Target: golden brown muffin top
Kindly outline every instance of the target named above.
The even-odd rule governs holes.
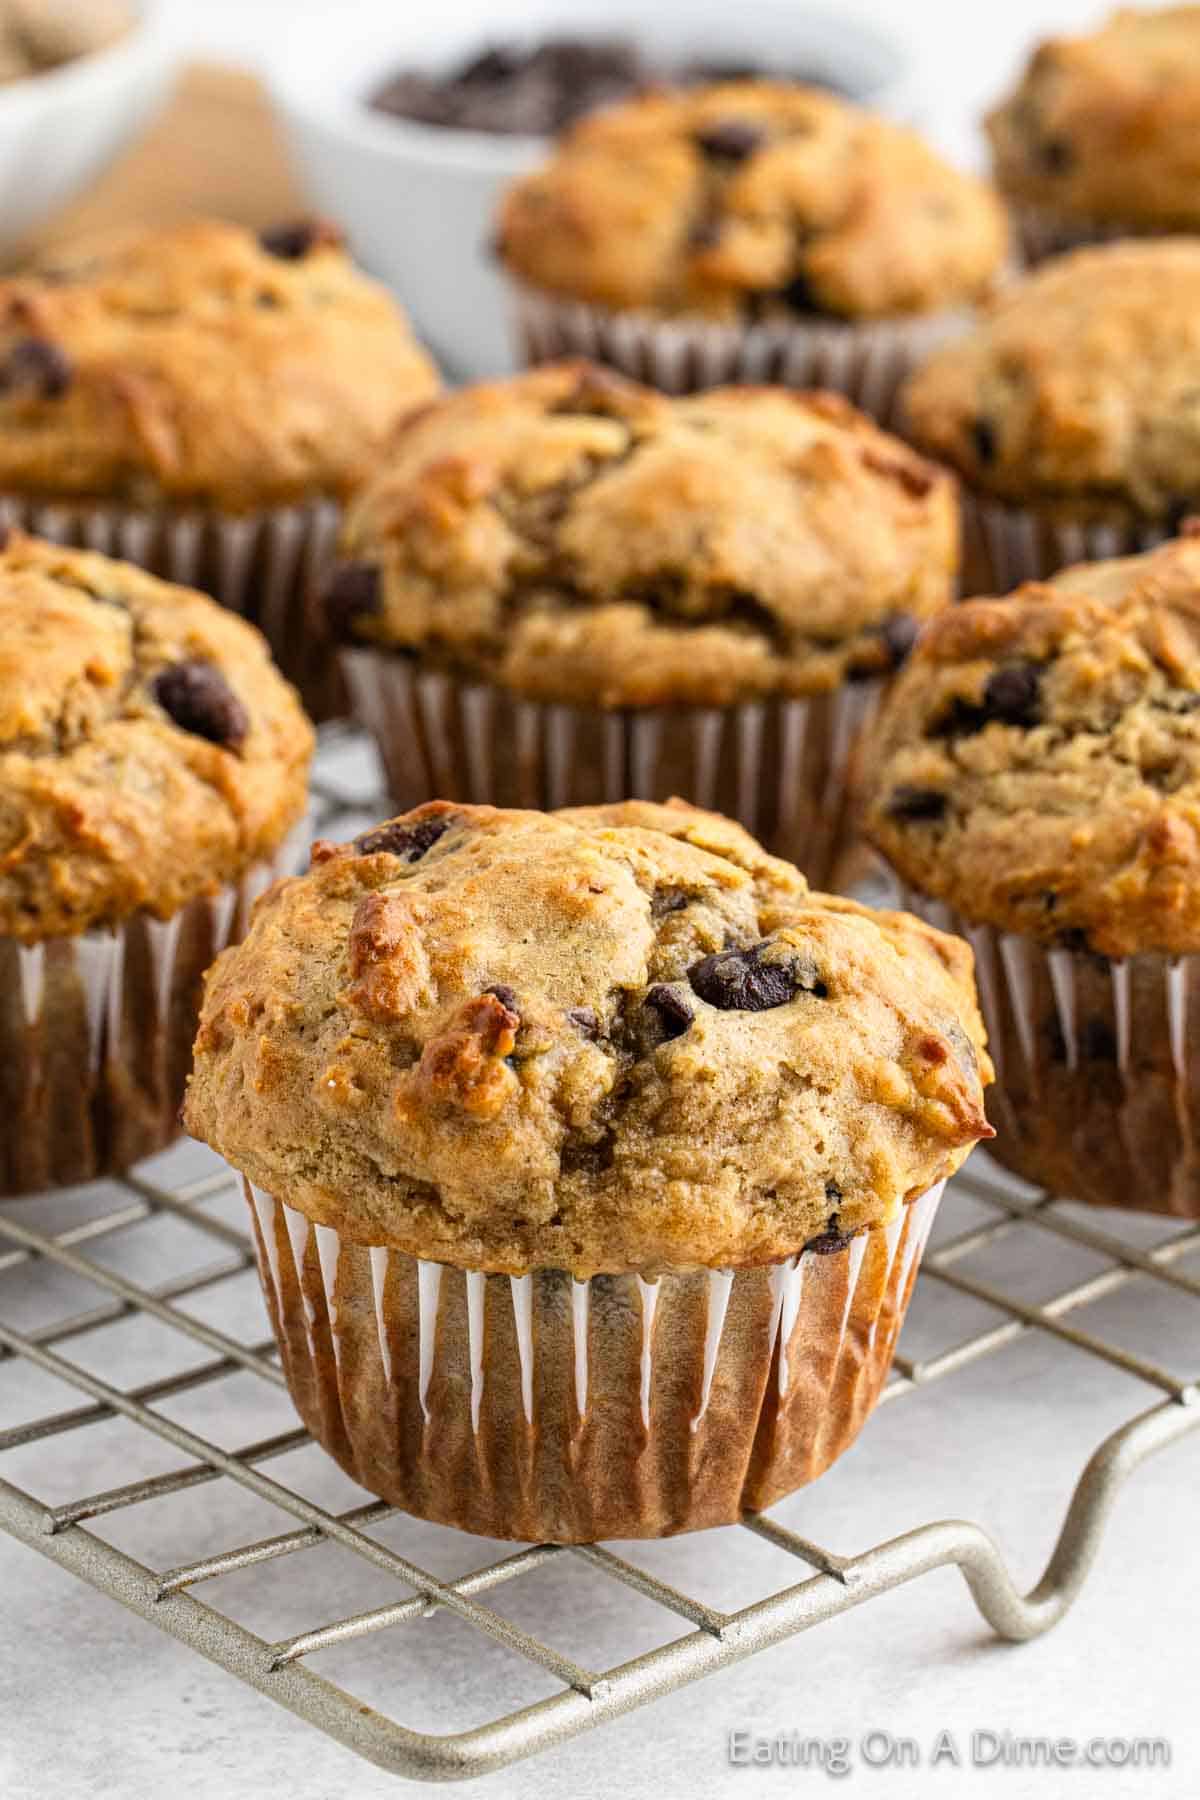
[[[952,600],[959,552],[955,483],[836,396],[738,387],[674,400],[585,363],[558,365],[447,395],[400,428],[375,478],[349,509],[341,546],[348,561],[333,583],[327,601],[339,635],[443,661],[532,698],[609,706],[669,703],[723,704],[770,693],[810,693],[894,667],[907,652],[920,621]]]
[[[1003,208],[986,184],[949,166],[915,134],[821,90],[783,83],[756,81],[655,93],[589,116],[561,139],[545,165],[515,182],[503,201],[498,228],[498,251],[510,271],[539,288],[613,308],[643,308],[727,319],[820,314],[859,319],[928,312],[972,300],[990,284],[1006,254],[1007,234]]]
[[[28,943],[115,924],[140,910],[165,918],[196,895],[212,892],[276,849],[303,812],[313,734],[293,691],[275,669],[259,632],[199,593],[169,585],[123,563],[11,533],[0,555],[0,933]]]
[[[973,1143],[988,1135],[980,1082],[990,1077],[966,945],[912,919],[819,894],[731,822],[681,804],[635,803],[548,814],[431,802],[342,846],[317,845],[309,874],[279,884],[259,903],[246,944],[220,957],[208,980],[186,1122],[261,1188],[350,1238],[461,1266],[515,1273],[542,1266],[590,1273],[766,1262],[880,1223],[959,1166]]]
[[[1069,568],[1049,583],[1025,585],[1005,600],[981,599],[956,607],[928,626],[886,706],[867,753],[867,829],[905,881],[953,906],[966,919],[1114,958],[1144,952],[1179,954],[1200,950],[1200,539],[1185,536],[1142,556]]]
[[[256,236],[236,225],[201,221],[123,238],[85,260],[0,281],[0,491],[146,505],[195,502],[234,512],[342,494],[369,470],[375,450],[398,418],[437,389],[437,376],[389,294],[355,269],[326,228],[303,222]]]
[[[1015,90],[987,119],[996,179],[1009,195],[1068,217],[1124,224],[1134,230],[1193,230],[1200,224],[1200,6],[1182,6],[1155,10],[1119,9],[1093,34],[1050,39],[1038,45]]]
[[[1200,500],[1200,239],[1132,240],[1073,252],[1046,264],[993,300],[970,333],[937,351],[908,382],[902,400],[913,435],[929,452],[948,461],[979,489],[1006,499],[1078,516],[1174,518]]]

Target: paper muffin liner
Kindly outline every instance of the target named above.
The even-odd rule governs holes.
[[[875,677],[805,699],[772,698],[725,707],[687,706],[610,710],[528,701],[498,687],[424,669],[407,656],[369,649],[343,651],[343,667],[355,715],[376,738],[392,799],[401,811],[433,798],[545,810],[637,798],[661,801],[676,796],[737,819],[771,851],[797,863],[817,888],[832,883],[854,841],[853,749],[875,715],[885,682]]]
[[[1046,947],[1024,935],[971,923],[945,904],[911,890],[902,890],[902,903],[937,927],[966,937],[975,952],[977,985],[997,1080],[987,1091],[987,1112],[998,1134],[988,1153],[1030,1183],[1094,1204],[1200,1219],[1200,957],[1142,954],[1115,961],[1084,951]]]
[[[218,952],[243,934],[254,902],[274,878],[297,867],[306,834],[297,831],[272,859],[253,864],[239,881],[193,900],[163,921],[141,912],[116,929],[48,939],[31,946],[0,936],[0,1103],[6,1123],[0,1137],[0,1196],[20,1195],[112,1175],[170,1144],[181,1132],[178,1118],[197,1025],[203,975]]]
[[[832,388],[884,424],[893,422],[897,392],[907,373],[941,344],[968,328],[972,314],[966,309],[858,323],[822,318],[796,318],[744,324],[717,323],[700,317],[669,318],[638,310],[615,311],[512,284],[512,330],[518,358],[527,366],[574,356],[588,357],[674,396],[726,384],[779,385],[795,389]]]
[[[1134,555],[1155,547],[1173,534],[1170,526],[1162,521],[1130,519],[1126,522],[1073,522],[1052,519],[1032,509],[1024,509],[965,492],[963,498],[963,594],[1004,594],[1026,581],[1043,580],[1074,564]]]
[[[1125,238],[1168,235],[1164,232],[1147,231],[1134,224],[1057,213],[1050,209],[1026,205],[1012,208],[1013,233],[1020,257],[1027,267],[1033,267],[1050,258],[1084,246],[1102,244]]]
[[[309,1431],[360,1485],[414,1515],[491,1537],[563,1542],[666,1535],[735,1521],[814,1479],[851,1444],[882,1388],[944,1183],[931,1189],[886,1226],[861,1234],[836,1253],[806,1252],[774,1266],[663,1274],[653,1281],[627,1273],[578,1280],[559,1270],[516,1277],[467,1271],[356,1243],[247,1183],[262,1283],[292,1397]]]
[[[334,560],[340,510],[330,501],[262,510],[238,516],[203,510],[142,510],[82,502],[45,501],[0,493],[0,526],[18,528],[61,545],[97,551],[132,563],[165,580],[202,590],[261,629],[282,672],[298,687],[310,713],[319,721],[345,711],[344,697],[321,604],[321,591]]]

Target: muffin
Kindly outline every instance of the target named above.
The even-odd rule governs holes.
[[[293,692],[273,667],[260,634],[204,597],[97,554],[68,550],[12,532],[0,553],[0,1102],[7,1123],[0,1140],[0,1194],[17,1194],[119,1171],[175,1138],[204,971],[214,954],[243,928],[251,902],[288,855],[287,839],[303,813],[312,732]]]
[[[1048,40],[1037,47],[1014,92],[986,118],[996,183],[1014,205],[1018,233],[1027,256],[1034,261],[1080,244],[1116,237],[1196,232],[1200,226],[1200,7],[1185,6],[1154,10],[1119,10],[1090,35]]]
[[[899,378],[914,358],[953,329],[962,311],[988,289],[1006,256],[1006,224],[1002,207],[987,185],[945,164],[917,135],[823,91],[787,83],[752,81],[653,93],[586,118],[561,139],[544,166],[518,180],[503,199],[496,250],[514,280],[517,335],[528,362],[583,352],[674,393],[742,380],[837,388],[886,423]]]
[[[202,588],[260,625],[287,672],[320,697],[328,684],[329,651],[309,603],[316,576],[333,540],[339,502],[366,473],[395,419],[436,391],[437,377],[389,295],[354,269],[327,227],[302,222],[256,236],[234,225],[202,221],[120,238],[93,256],[0,281],[0,517],[53,539],[121,555],[159,575]]]
[[[1081,249],[1047,264],[994,301],[971,334],[937,352],[908,382],[903,397],[906,428],[923,449],[950,464],[963,477],[967,509],[966,562],[976,592],[998,592],[1082,560],[1104,560],[1149,548],[1171,534],[1200,502],[1200,416],[1195,403],[1200,381],[1200,239],[1169,239]]]
[[[969,601],[927,626],[865,752],[866,825],[907,889],[906,901],[941,925],[964,932],[975,949],[984,1014],[998,1076],[989,1105],[999,1159],[1031,1181],[1086,1201],[1200,1217],[1200,546],[1189,536],[1137,557],[1081,566],[1004,598]]]
[[[537,807],[683,795],[732,814],[820,883],[828,880],[848,836],[847,761],[852,740],[925,619],[952,599],[958,562],[955,484],[836,396],[736,388],[673,400],[593,365],[557,365],[445,396],[399,430],[373,481],[348,508],[340,566],[326,595],[335,630],[351,645],[343,662],[356,711],[378,738],[395,802],[404,808],[431,797]]]
[[[279,884],[259,903],[246,944],[220,958],[208,980],[185,1122],[242,1173],[254,1215],[263,1283],[291,1392],[307,1426],[358,1482],[413,1514],[492,1536],[559,1541],[659,1535],[732,1521],[815,1477],[851,1442],[883,1383],[940,1186],[988,1129],[980,1086],[989,1073],[965,945],[910,918],[819,894],[731,822],[675,802],[539,813],[432,802],[340,846],[317,844],[310,873]]]
[[[0,85],[7,85],[57,68],[115,45],[132,30],[136,18],[129,0],[0,0]]]

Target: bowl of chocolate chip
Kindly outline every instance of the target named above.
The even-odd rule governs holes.
[[[501,189],[544,157],[547,142],[588,112],[654,86],[763,75],[811,82],[882,109],[911,117],[908,52],[877,24],[768,0],[736,13],[712,0],[693,0],[652,14],[617,0],[579,0],[570,9],[541,0],[508,0],[501,40],[490,9],[474,0],[448,0],[438,9],[413,7],[360,23],[332,42],[327,15],[294,25],[268,79],[291,152],[315,208],[339,219],[359,260],[395,288],[417,326],[454,378],[471,379],[512,368],[504,288],[493,261],[489,242]]]

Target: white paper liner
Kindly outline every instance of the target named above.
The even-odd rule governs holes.
[[[883,677],[859,681],[808,699],[769,699],[721,708],[683,706],[609,711],[524,700],[496,688],[423,669],[404,656],[368,649],[344,650],[342,661],[354,713],[376,738],[393,802],[402,811],[433,798],[545,810],[637,798],[661,801],[675,796],[736,818],[770,850],[798,864],[815,887],[834,885],[853,838],[852,759],[858,736],[873,720],[885,683]]]
[[[1031,511],[974,495],[964,494],[964,586],[967,594],[1005,594],[1026,581],[1043,580],[1074,564],[1134,555],[1155,547],[1172,535],[1171,527],[1162,521],[1130,522],[1126,524],[1056,522]]]
[[[648,311],[617,311],[548,294],[513,283],[511,310],[516,353],[526,366],[573,356],[588,357],[669,394],[685,394],[728,383],[838,390],[884,425],[895,418],[897,392],[906,375],[932,351],[969,327],[972,315],[968,309],[861,323],[801,318],[733,325],[697,318],[665,319]]]
[[[117,928],[28,944],[0,937],[0,1101],[6,1125],[0,1143],[0,1194],[21,1194],[89,1180],[120,1170],[171,1143],[179,1134],[178,1116],[197,1018],[202,974],[219,951],[242,935],[254,902],[272,880],[299,867],[307,844],[306,828],[292,833],[272,859],[251,866],[237,883],[192,900],[165,921],[140,913]]]
[[[321,719],[341,710],[328,628],[321,607],[321,595],[335,556],[340,509],[330,501],[266,509],[235,516],[210,511],[162,510],[158,512],[81,502],[39,500],[0,493],[0,527],[16,527],[63,546],[93,550],[132,563],[165,580],[200,589],[260,628],[284,674],[299,686],[313,714]]]
[[[1200,1217],[1200,956],[1137,955],[1116,962],[1085,951],[1045,946],[1026,936],[971,923],[948,905],[901,885],[901,904],[938,927],[967,938],[975,954],[977,986],[997,1081],[987,1094],[988,1112],[999,1134],[988,1151],[1027,1180],[1085,1201],[1183,1217]]]
[[[780,1265],[659,1275],[607,1275],[581,1281],[554,1270],[513,1277],[442,1267],[384,1247],[354,1244],[245,1182],[254,1224],[260,1274],[293,1398],[311,1432],[361,1484],[412,1513],[490,1535],[561,1541],[657,1535],[732,1521],[814,1478],[850,1444],[882,1388],[944,1183],[930,1190],[885,1226],[860,1235],[832,1255],[809,1251]]]

